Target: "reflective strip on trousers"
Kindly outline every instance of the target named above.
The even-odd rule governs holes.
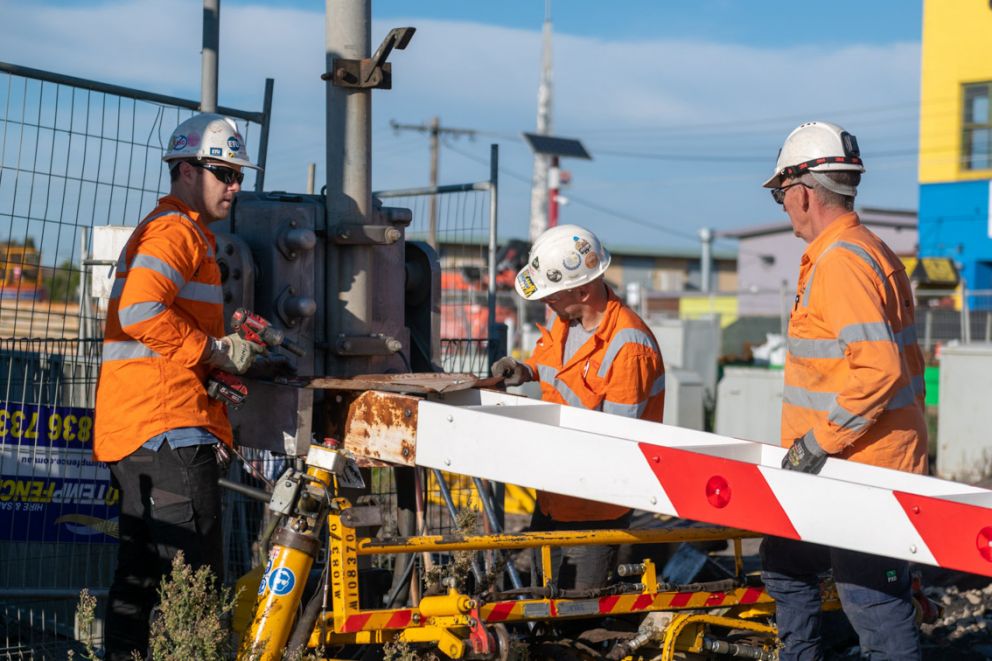
[[[609,371],[616,357],[625,344],[635,344],[647,347],[657,353],[658,349],[651,336],[642,330],[634,328],[625,328],[614,335],[611,340],[606,351],[598,372],[599,378],[605,378]]]
[[[103,346],[102,355],[103,362],[122,360],[145,358],[159,358],[161,356],[138,341],[125,341],[121,342],[105,342]]]

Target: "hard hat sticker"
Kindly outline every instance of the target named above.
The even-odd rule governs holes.
[[[589,242],[576,236],[572,238],[575,240],[575,248],[579,253],[584,255],[590,251],[591,247]]]
[[[562,277],[562,273],[556,269],[550,269],[545,273],[548,280],[554,283],[561,281]]]
[[[582,262],[581,256],[576,252],[570,252],[563,258],[562,264],[565,269],[570,271],[579,268]]]
[[[589,253],[585,258],[585,263],[588,269],[592,269],[596,268],[599,262],[599,257],[594,253]]]
[[[189,147],[198,147],[201,141],[201,137],[200,134],[195,132],[190,132],[187,138]]]
[[[222,148],[215,147],[211,147],[209,150],[210,155],[213,156],[222,156],[223,152]]]
[[[178,135],[173,137],[173,144],[170,146],[170,150],[177,150],[184,149],[188,144],[186,135]]]
[[[269,576],[268,582],[268,586],[271,592],[278,596],[283,596],[290,593],[294,588],[296,580],[295,574],[288,567],[281,567],[272,571]]]
[[[228,138],[227,143],[228,146],[231,150],[236,152],[241,150],[241,142],[237,136],[232,136]]]
[[[534,269],[540,269],[539,258],[535,256],[531,263]]]
[[[529,274],[521,272],[517,277],[520,289],[524,297],[528,298],[536,292],[537,288]]]

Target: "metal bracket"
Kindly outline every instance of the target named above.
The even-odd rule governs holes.
[[[391,64],[386,61],[393,48],[405,49],[415,32],[413,26],[391,30],[371,58],[357,59],[334,58],[332,65],[332,71],[321,75],[322,80],[331,80],[333,85],[346,88],[373,89],[391,89]]]
[[[368,527],[383,526],[383,518],[381,510],[377,507],[373,506],[356,507],[347,508],[341,512],[341,520],[344,525],[350,528]]]
[[[300,486],[300,482],[299,473],[290,467],[275,481],[272,495],[268,506],[270,511],[288,516],[292,511]]]
[[[390,355],[402,350],[402,343],[397,339],[381,334],[366,336],[350,336],[340,335],[334,347],[335,353],[344,356],[359,356]]]
[[[403,238],[403,231],[395,227],[385,225],[339,224],[329,228],[329,234],[335,244],[344,245],[391,245]]]

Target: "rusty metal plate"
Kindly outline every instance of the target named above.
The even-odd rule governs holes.
[[[419,398],[411,396],[370,390],[359,394],[349,407],[342,440],[345,449],[350,452],[360,466],[379,465],[383,463],[411,466],[415,465],[416,451],[416,432]]]
[[[363,375],[347,378],[317,377],[312,378],[302,377],[279,379],[275,382],[284,385],[303,388],[330,390],[346,390],[350,391],[373,390],[387,392],[419,394],[442,393],[481,387],[493,387],[502,382],[503,377],[493,377],[482,379],[470,373],[406,373],[404,374],[383,374]]]

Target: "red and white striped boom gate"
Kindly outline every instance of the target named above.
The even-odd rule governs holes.
[[[689,519],[992,576],[992,491],[978,487],[830,458],[818,476],[780,469],[785,450],[778,446],[536,401],[493,391],[468,390],[419,401],[416,428],[415,464],[422,466]]]

